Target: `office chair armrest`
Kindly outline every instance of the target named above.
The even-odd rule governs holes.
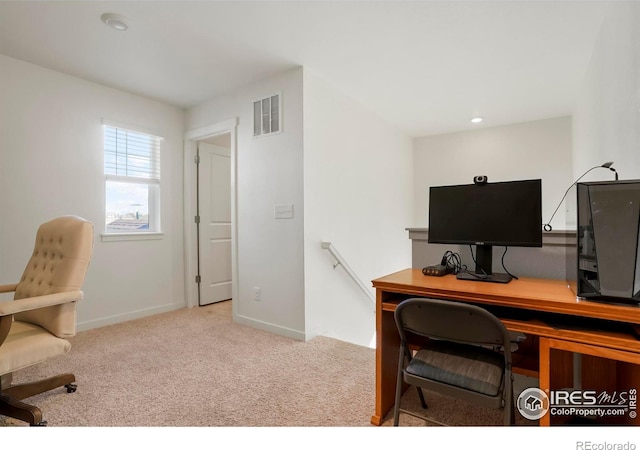
[[[8,284],[4,285],[0,285],[0,293],[4,293],[15,292],[16,288],[17,288],[17,284]]]
[[[76,302],[82,299],[84,295],[82,291],[70,291],[59,293],[46,295],[35,297],[23,298],[8,302],[0,302],[0,318],[13,314],[14,320],[28,323],[39,326],[43,328],[59,338],[67,338],[75,335],[76,329]]]
[[[12,301],[0,302],[0,316],[10,315],[49,307],[78,301],[83,298],[83,291],[68,291],[70,292],[65,292],[34,297],[24,298]]]

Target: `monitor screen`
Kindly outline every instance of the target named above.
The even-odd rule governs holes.
[[[429,213],[428,242],[434,243],[528,247],[542,247],[541,180],[528,180],[464,185],[431,187],[429,195]]]
[[[474,259],[475,265],[475,273],[467,271],[456,274],[459,279],[463,279],[507,283],[514,277],[510,274],[492,273],[492,246],[542,247],[541,179],[529,180],[430,187],[429,198],[429,214],[428,243],[467,245],[476,247]]]

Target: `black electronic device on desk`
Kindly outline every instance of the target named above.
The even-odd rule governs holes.
[[[422,273],[427,276],[443,276],[451,272],[449,268],[441,264],[437,264],[439,265],[433,265],[427,266],[422,269]]]
[[[427,266],[422,269],[422,273],[426,276],[443,276],[450,273],[457,274],[463,269],[461,264],[461,260],[459,254],[450,251],[446,251],[443,255],[440,264],[432,265]]]
[[[578,297],[601,302],[640,304],[640,180],[622,180],[616,181],[583,182],[575,184],[576,192],[568,197],[568,221],[572,219],[577,223],[576,242],[567,248],[567,280],[572,290]]]

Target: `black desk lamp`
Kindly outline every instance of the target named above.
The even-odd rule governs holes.
[[[612,166],[614,162],[610,161],[597,166],[592,167],[584,173],[577,179],[573,182],[565,192],[563,196],[551,217],[548,223],[544,224],[543,229],[548,232],[552,230],[552,228],[550,224],[557,211],[571,188],[581,179],[594,169],[601,168],[607,168],[615,173],[615,181],[618,181],[618,174],[616,170]]]

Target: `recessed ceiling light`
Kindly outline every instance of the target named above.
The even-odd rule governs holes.
[[[101,15],[101,19],[105,24],[114,29],[120,31],[124,31],[128,29],[128,26],[125,21],[125,18],[119,15],[111,13],[105,13]]]
[[[479,117],[475,117],[471,119],[471,122],[474,123],[479,123],[483,121],[483,118]]]

